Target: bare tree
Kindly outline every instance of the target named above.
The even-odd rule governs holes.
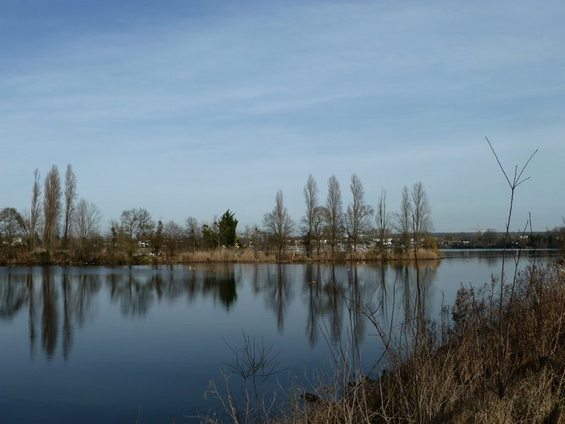
[[[412,209],[408,187],[404,185],[402,192],[402,198],[401,202],[400,211],[395,215],[396,219],[396,230],[400,235],[404,251],[405,250],[409,249],[410,239]]]
[[[379,198],[376,210],[376,224],[377,236],[379,240],[379,249],[381,253],[384,253],[386,244],[390,233],[390,215],[387,211],[386,204],[386,191],[382,188]]]
[[[84,199],[80,199],[75,208],[73,221],[75,233],[80,246],[84,245],[84,241],[89,239],[97,235],[99,231],[99,226],[101,219],[101,213],[95,204]]]
[[[243,239],[245,240],[246,246],[252,248],[252,249],[255,256],[259,250],[264,250],[265,242],[265,234],[262,230],[261,232],[258,227],[253,225],[246,225],[243,235]]]
[[[0,240],[6,242],[12,246],[18,238],[20,244],[26,230],[25,220],[22,216],[16,209],[8,207],[0,210]]]
[[[423,236],[429,232],[432,228],[431,211],[427,198],[427,195],[422,183],[418,182],[413,185],[411,193],[411,227],[414,251],[416,253],[421,244]]]
[[[202,243],[203,247],[217,249],[220,245],[219,229],[218,225],[217,216],[214,215],[213,222],[209,224],[204,222],[201,227]]]
[[[364,201],[364,189],[361,181],[357,175],[353,174],[351,178],[350,188],[352,195],[352,204],[348,206],[345,220],[349,243],[354,254],[357,252],[357,246],[363,233],[370,227],[370,223],[369,219],[373,213],[373,209]]]
[[[329,244],[330,244],[332,254],[334,253],[343,233],[343,215],[341,193],[339,183],[334,174],[329,178],[328,185],[328,194],[326,204],[326,214],[325,218],[326,224],[326,232]]]
[[[325,218],[327,214],[327,210],[325,206],[318,206],[315,211],[315,218],[314,222],[313,233],[315,237],[315,245],[312,247],[315,247],[318,255],[319,255],[321,246],[321,240],[323,235],[325,222]]]
[[[183,229],[180,225],[173,221],[169,221],[164,225],[163,230],[163,240],[166,250],[167,256],[172,257],[176,254],[175,253],[182,242],[183,237],[184,233]]]
[[[37,168],[34,173],[34,183],[32,189],[31,209],[30,210],[28,222],[28,235],[29,239],[28,244],[30,251],[34,250],[39,230],[39,226],[41,217],[41,209],[40,200],[41,194],[40,179],[40,175]]]
[[[71,236],[72,228],[72,222],[74,210],[74,203],[77,196],[76,185],[76,178],[74,173],[70,164],[68,164],[65,175],[65,188],[64,192],[65,202],[64,228],[63,237],[63,244],[65,248],[68,246],[68,241]]]
[[[151,214],[149,211],[143,208],[134,208],[123,211],[120,218],[120,224],[121,228],[125,233],[128,238],[139,240],[150,235],[155,225],[152,219]]]
[[[10,258],[14,258],[18,256],[18,252],[22,250],[24,246],[24,242],[26,234],[26,222],[22,215],[14,208],[8,207],[0,210],[0,259],[4,260]],[[1,313],[1,306],[0,308],[0,315]]]
[[[281,190],[279,190],[276,195],[274,208],[271,212],[265,214],[263,222],[277,249],[278,253],[278,258],[280,258],[283,250],[287,243],[293,231],[293,223],[283,201],[283,194]]]
[[[119,228],[128,245],[128,252],[131,257],[134,252],[136,242],[144,241],[151,236],[151,234],[155,225],[152,219],[150,212],[143,208],[133,208],[128,210],[124,210],[121,215],[120,218]]]
[[[504,243],[502,257],[500,284],[500,292],[499,309],[502,310],[503,295],[505,283],[505,264],[506,252],[510,239],[510,227],[512,219],[515,192],[519,186],[531,178],[532,177],[523,177],[523,174],[526,170],[530,162],[537,153],[538,149],[533,152],[521,168],[515,165],[512,179],[503,166],[495,150],[487,136],[485,138],[507,182],[510,192],[508,215],[505,228]],[[514,276],[511,288],[511,299],[513,298],[517,274],[517,271],[519,256],[515,260],[515,265]],[[531,227],[531,220],[529,220],[530,224]]]
[[[156,226],[154,232],[150,236],[150,243],[152,248],[152,252],[156,257],[161,256],[161,249],[163,245],[164,238],[163,233],[163,222],[159,219]]]
[[[43,235],[44,245],[47,250],[50,251],[55,247],[55,243],[58,236],[61,212],[61,190],[60,179],[58,169],[54,164],[46,176],[44,186],[44,202],[43,206],[44,216],[44,228]]]
[[[319,190],[317,184],[312,175],[309,175],[305,186],[303,190],[306,207],[306,213],[303,219],[303,223],[304,243],[308,257],[311,257],[314,248],[319,247],[321,223],[323,219],[323,210],[318,203],[318,196]]]
[[[191,216],[186,219],[186,228],[188,241],[193,252],[194,252],[196,245],[198,241],[201,237],[201,231],[197,220]]]

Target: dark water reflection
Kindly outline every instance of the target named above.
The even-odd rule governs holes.
[[[196,414],[215,406],[201,397],[209,380],[218,377],[219,370],[231,359],[226,345],[236,346],[241,340],[242,331],[273,346],[288,375],[307,378],[314,369],[327,370],[331,365],[330,358],[336,347],[348,346],[346,359],[369,369],[382,350],[382,344],[365,313],[373,310],[375,319],[393,331],[402,323],[410,323],[418,318],[437,319],[442,302],[451,303],[460,284],[487,283],[501,261],[470,258],[458,258],[419,266],[315,265],[224,265],[99,268],[0,268],[0,422],[131,422],[141,417],[143,422],[192,422]],[[285,378],[279,375],[277,385]]]

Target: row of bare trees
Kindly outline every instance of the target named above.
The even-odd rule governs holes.
[[[234,213],[228,210],[219,218],[214,218],[212,223],[201,223],[189,216],[183,226],[173,221],[155,221],[147,208],[124,209],[119,218],[111,221],[109,230],[104,237],[100,228],[101,214],[96,205],[78,196],[77,179],[70,164],[67,168],[63,180],[56,165],[50,168],[42,182],[39,171],[35,170],[29,211],[22,213],[13,208],[6,208],[0,211],[0,251],[52,252],[63,252],[80,257],[103,253],[129,260],[138,255],[165,256],[172,257],[180,251],[240,246],[252,247],[256,250],[274,250],[281,258],[291,243],[310,258],[321,253],[332,256],[345,250],[356,256],[359,250],[376,249],[383,254],[390,249],[392,233],[398,241],[398,247],[404,249],[420,247],[424,235],[431,227],[431,214],[423,184],[415,183],[411,190],[404,186],[400,211],[395,214],[388,213],[385,190],[381,191],[375,209],[366,200],[364,187],[359,177],[353,174],[350,181],[351,203],[344,208],[340,183],[334,175],[329,178],[326,201],[322,204],[319,187],[311,174],[304,185],[305,213],[298,226],[292,219],[284,203],[282,191],[277,192],[273,209],[264,215],[262,226],[252,226],[236,234],[237,220]]]
[[[101,219],[101,214],[98,208],[92,203],[83,198],[78,200],[77,181],[71,165],[67,166],[64,178],[64,187],[61,187],[61,179],[57,166],[53,165],[45,177],[43,193],[43,203],[41,207],[41,190],[39,173],[36,169],[32,193],[31,209],[27,220],[29,224],[28,243],[33,250],[36,245],[40,228],[43,224],[43,235],[42,240],[44,248],[51,252],[57,248],[59,241],[64,249],[69,249],[71,240],[76,248],[83,249],[88,240],[99,233],[99,227]],[[59,239],[62,228],[62,240]]]
[[[320,203],[318,183],[310,174],[303,189],[305,204],[305,214],[298,229],[306,255],[309,257],[323,249],[334,255],[338,251],[348,250],[355,256],[362,245],[363,250],[377,248],[381,254],[387,251],[391,246],[391,238],[393,234],[397,235],[397,246],[405,251],[411,248],[416,253],[422,246],[426,235],[432,229],[431,210],[423,184],[419,182],[414,184],[411,189],[405,186],[402,193],[402,200],[399,212],[392,214],[388,212],[386,200],[386,191],[382,189],[375,209],[365,201],[365,190],[359,177],[354,173],[350,179],[351,202],[344,211],[340,184],[334,174],[329,178],[327,195],[325,206]],[[280,190],[276,195],[274,209],[264,216],[263,224],[279,254],[294,235],[295,226],[283,202],[283,195]]]
[[[214,248],[220,246],[232,247],[236,244],[236,234],[237,220],[234,213],[228,210],[219,218],[214,218],[213,223],[200,225],[195,218],[189,217],[184,227],[173,221],[156,223],[148,209],[138,207],[124,210],[118,219],[111,220],[109,230],[105,236],[100,227],[102,215],[96,205],[82,198],[78,200],[77,179],[70,164],[66,167],[63,183],[57,166],[52,165],[42,182],[39,171],[35,169],[31,195],[30,210],[20,213],[14,208],[5,208],[0,211],[0,260],[8,259],[25,261],[37,254],[43,255],[43,260],[50,260],[53,253],[83,261],[88,259],[103,260],[107,259],[130,260],[135,256],[147,254],[158,256],[164,253],[172,257],[179,249]]]
[[[64,187],[62,187],[61,178],[57,166],[53,165],[46,175],[42,185],[39,171],[35,169],[29,211],[22,213],[13,208],[4,208],[0,214],[0,237],[3,249],[10,248],[12,250],[26,248],[30,252],[34,252],[36,248],[41,246],[48,252],[52,252],[60,246],[67,249],[72,239],[75,248],[83,248],[84,243],[94,235],[99,233],[101,214],[96,206],[84,199],[77,200],[77,186],[76,177],[70,164],[67,166],[64,178]]]

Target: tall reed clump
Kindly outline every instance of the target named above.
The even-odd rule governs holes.
[[[383,418],[398,415],[421,422],[455,421],[470,422],[479,418],[483,422],[513,422],[524,420],[539,422],[558,416],[564,405],[565,347],[565,276],[562,269],[541,269],[533,266],[517,278],[513,297],[510,288],[504,289],[502,310],[492,288],[477,292],[472,289],[461,289],[452,310],[453,325],[443,332],[440,341],[433,331],[428,332],[408,361],[397,366],[395,373],[382,379],[380,385],[385,389],[387,402],[383,402]],[[404,401],[392,402],[391,398]]]
[[[182,263],[187,263],[228,262],[238,263],[255,262],[263,263],[264,262],[273,262],[276,260],[275,256],[261,251],[255,251],[251,249],[235,249],[220,248],[212,250],[197,250],[193,252],[184,252],[178,255],[175,262]]]

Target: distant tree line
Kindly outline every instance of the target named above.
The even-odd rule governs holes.
[[[474,232],[458,233],[439,233],[435,234],[437,241],[439,247],[446,249],[503,249],[505,244],[505,236],[503,232],[499,232],[494,229],[487,229]],[[509,235],[510,241],[507,247],[512,248],[545,249],[562,249],[565,244],[565,227],[558,227],[553,229],[542,232],[514,232]]]
[[[263,223],[268,235],[277,249],[277,253],[281,255],[284,248],[293,237],[299,237],[299,247],[308,258],[324,255],[330,258],[347,256],[354,259],[361,253],[365,259],[369,250],[383,258],[393,252],[407,253],[411,252],[415,258],[420,248],[433,248],[434,244],[428,233],[432,228],[431,210],[423,184],[419,182],[414,184],[411,189],[404,187],[400,212],[392,214],[387,209],[385,189],[381,190],[376,209],[366,202],[363,184],[357,175],[353,174],[350,181],[351,203],[344,209],[340,184],[334,174],[329,178],[327,196],[324,204],[320,201],[318,184],[310,174],[303,189],[305,204],[305,214],[297,227],[293,222],[284,206],[282,191],[276,194],[274,209],[265,215]]]
[[[333,175],[328,179],[325,200],[321,196],[317,181],[309,174],[303,189],[305,209],[300,221],[294,221],[286,208],[282,191],[276,193],[273,209],[265,213],[261,224],[238,230],[238,220],[234,212],[229,210],[207,222],[199,222],[195,217],[188,217],[183,223],[156,221],[146,208],[136,207],[124,210],[105,230],[101,228],[101,212],[95,204],[78,196],[77,179],[70,164],[61,179],[57,166],[51,167],[42,181],[38,169],[34,173],[29,210],[21,211],[8,207],[0,210],[0,260],[4,263],[73,263],[129,263],[153,261],[181,261],[240,258],[247,259],[273,257],[277,259],[361,259],[418,258],[420,252],[433,251],[436,247],[436,239],[429,234],[432,229],[431,210],[425,188],[421,182],[402,188],[400,207],[395,213],[389,210],[386,192],[383,188],[376,198],[375,207],[370,205],[360,178],[353,173],[349,183],[351,203],[344,205],[339,180]],[[219,251],[249,251],[251,256],[207,256],[202,253]],[[498,247],[496,236],[489,231],[481,235],[481,246]],[[531,241],[541,245],[557,245],[560,236],[557,232],[554,238],[542,240],[540,236],[531,235]],[[442,238],[442,247],[450,242]]]
[[[0,211],[0,257],[4,262],[19,261],[52,262],[55,254],[57,261],[74,261],[85,262],[101,260],[130,262],[141,257],[173,259],[180,252],[225,248],[244,247],[254,251],[273,252],[279,259],[292,254],[307,257],[343,258],[345,254],[355,257],[359,252],[378,251],[383,256],[393,248],[392,239],[395,234],[395,249],[403,251],[431,246],[426,236],[431,228],[431,212],[423,185],[417,182],[410,190],[405,186],[400,212],[392,215],[387,211],[386,192],[382,190],[375,210],[366,202],[364,188],[358,176],[353,174],[350,184],[352,202],[344,209],[339,181],[334,175],[329,178],[326,204],[320,202],[318,185],[313,177],[309,175],[304,188],[305,214],[296,226],[284,204],[283,192],[276,192],[274,209],[264,215],[262,225],[249,227],[238,233],[238,222],[233,211],[228,210],[211,222],[200,223],[193,217],[187,218],[183,225],[173,221],[155,221],[147,209],[136,207],[124,210],[118,218],[111,220],[109,231],[103,233],[101,229],[101,213],[96,205],[78,196],[77,179],[71,165],[67,166],[63,180],[54,164],[42,181],[39,171],[35,170],[31,193],[30,210],[21,212],[8,206]]]

